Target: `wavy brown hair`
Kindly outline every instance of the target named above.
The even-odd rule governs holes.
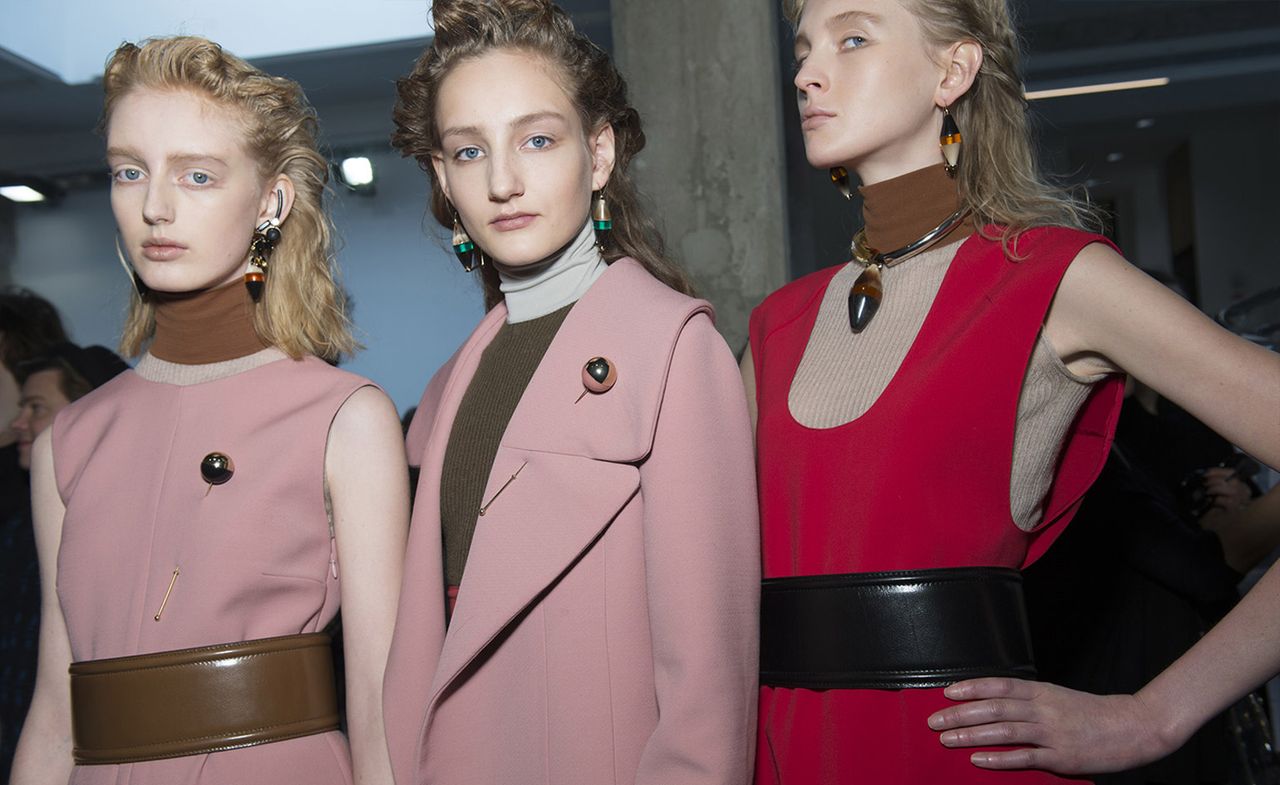
[[[602,252],[607,263],[623,257],[633,257],[661,282],[682,293],[693,294],[693,286],[684,272],[667,256],[660,233],[644,209],[628,168],[636,155],[646,144],[638,112],[628,103],[626,83],[606,53],[575,28],[568,14],[549,0],[437,0],[431,4],[436,35],[430,47],[419,57],[411,73],[397,81],[398,100],[393,113],[396,128],[391,143],[405,156],[414,158],[431,179],[430,211],[442,226],[451,227],[455,215],[433,171],[432,160],[442,149],[435,107],[442,83],[455,66],[497,50],[517,51],[542,58],[556,68],[586,132],[611,124],[615,135],[615,165],[606,189],[613,219],[609,247]],[[481,268],[487,309],[502,300],[497,273],[491,264]]]
[[[969,90],[949,108],[963,135],[963,152],[956,179],[961,203],[971,210],[976,226],[993,225],[1004,228],[1002,235],[1007,252],[1020,234],[1036,226],[1062,226],[1097,231],[1104,225],[1097,208],[1050,181],[1040,172],[1034,151],[1020,67],[1020,46],[1015,21],[1006,0],[899,0],[917,18],[928,45],[940,49],[961,41],[975,41],[984,52],[981,67]],[[793,26],[799,23],[806,0],[783,0],[784,13]]]
[[[109,59],[103,79],[105,98],[100,130],[105,133],[113,110],[123,96],[138,89],[191,91],[233,111],[243,123],[245,148],[256,162],[263,181],[285,173],[296,189],[294,203],[282,229],[282,239],[272,255],[262,299],[254,310],[254,326],[262,340],[296,358],[311,354],[331,361],[356,350],[332,258],[332,228],[322,203],[328,176],[328,164],[317,148],[317,118],[296,81],[268,75],[202,37],[177,36],[122,44]],[[119,349],[128,356],[138,355],[155,331],[154,305],[134,292]]]

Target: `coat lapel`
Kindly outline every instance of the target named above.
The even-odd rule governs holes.
[[[388,663],[386,683],[397,688],[384,699],[388,742],[394,764],[421,759],[430,690],[445,635],[440,524],[440,479],[449,429],[484,351],[505,320],[506,307],[498,305],[486,315],[443,372],[442,387],[434,406],[430,406],[430,387],[412,427],[423,428],[423,439],[409,441],[421,443],[421,450],[408,456],[411,464],[419,465],[421,470],[407,546],[396,628]],[[410,772],[396,769],[397,781],[412,781]]]

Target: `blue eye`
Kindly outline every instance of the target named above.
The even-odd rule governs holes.
[[[866,44],[866,39],[861,36],[854,35],[845,37],[841,42],[841,49],[859,48]]]
[[[210,182],[210,178],[208,174],[203,172],[194,172],[190,174],[191,182],[197,185],[205,185]]]
[[[478,159],[482,152],[476,147],[464,147],[455,152],[455,158],[464,161],[470,161]]]
[[[142,172],[138,168],[127,167],[116,171],[113,177],[116,181],[132,182],[140,180],[142,176]]]
[[[552,140],[548,137],[543,135],[538,135],[531,138],[528,142],[529,146],[535,149],[544,149],[548,147],[552,144]]]

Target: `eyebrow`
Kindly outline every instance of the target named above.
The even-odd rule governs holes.
[[[225,160],[215,155],[210,154],[189,152],[190,153],[175,153],[168,156],[166,160],[170,163],[182,164],[187,163],[210,162],[226,167],[230,166]],[[131,148],[110,147],[106,152],[106,158],[126,158],[141,162],[144,158],[139,152]]]
[[[850,10],[838,14],[827,20],[824,26],[829,29],[837,28],[847,23],[860,21],[864,21],[874,25],[881,21],[881,17],[868,11],[856,10]],[[795,40],[795,46],[808,45],[808,38],[801,33],[797,33]]]
[[[546,120],[566,121],[564,115],[554,111],[542,111],[523,115],[511,121],[510,126],[515,127],[524,126]],[[445,129],[441,134],[441,140],[456,135],[481,135],[480,127],[474,126],[456,126]]]

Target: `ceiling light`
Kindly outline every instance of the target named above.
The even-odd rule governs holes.
[[[46,201],[45,195],[38,191],[26,185],[12,185],[8,186],[0,186],[0,195],[12,201],[23,203],[33,203]]]
[[[1109,163],[1116,163],[1124,159],[1124,154],[1120,152],[1112,152],[1107,155],[1105,160]]]
[[[1169,84],[1170,79],[1166,77],[1105,83],[1030,91],[1025,93],[1025,99],[1030,100],[1035,100],[1098,93],[1138,89],[1164,86]]]
[[[366,157],[349,157],[342,160],[340,167],[343,182],[349,187],[355,189],[365,188],[374,182],[374,172],[372,162]]]
[[[1147,129],[1152,128],[1155,124],[1155,120],[1152,118],[1143,118],[1136,121],[1135,126],[1139,129]]]

